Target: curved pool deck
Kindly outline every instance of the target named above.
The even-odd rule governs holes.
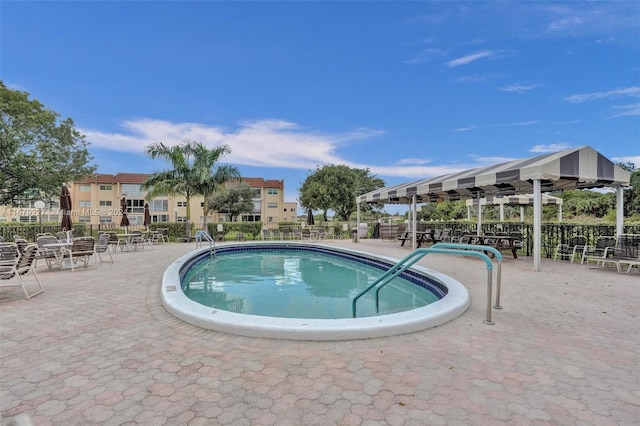
[[[442,273],[416,265],[413,270],[436,280],[447,287],[448,293],[444,298],[426,306],[403,312],[363,318],[333,319],[312,319],[282,318],[234,313],[205,306],[191,300],[182,292],[180,284],[180,270],[190,259],[211,250],[203,247],[182,256],[170,265],[164,273],[161,291],[162,304],[171,314],[191,324],[207,329],[250,337],[276,338],[280,339],[330,341],[383,337],[411,333],[440,325],[452,320],[466,311],[470,304],[469,294],[466,288],[456,280]],[[399,260],[362,251],[333,247],[329,244],[307,243],[296,241],[281,241],[276,244],[293,247],[307,246],[321,247],[337,252],[355,254],[385,261],[393,265]],[[275,242],[268,241],[226,243],[224,247],[235,246],[271,246]]]
[[[5,288],[6,281],[0,280],[0,424],[20,413],[28,413],[36,425],[336,425],[447,425],[578,425],[635,425],[640,415],[640,355],[638,309],[640,302],[640,273],[633,271],[628,275],[567,262],[542,259],[542,272],[534,272],[531,257],[504,258],[501,310],[493,312],[494,325],[483,325],[486,298],[485,271],[480,261],[440,255],[426,256],[419,264],[457,278],[470,291],[471,305],[460,317],[434,328],[397,336],[347,341],[313,342],[237,336],[195,327],[167,313],[160,303],[160,285],[163,272],[174,260],[196,248],[194,244],[172,243],[138,251],[114,253],[114,264],[104,263],[97,269],[70,271],[50,270],[40,261],[37,270],[46,292],[26,301],[20,287]],[[340,239],[327,244],[398,258],[404,257],[410,249],[388,241],[366,239],[357,244]]]

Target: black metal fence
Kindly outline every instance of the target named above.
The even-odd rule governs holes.
[[[588,244],[593,245],[599,236],[616,236],[616,224],[543,223],[541,227],[541,240],[543,255],[551,257],[556,246],[560,243],[567,243],[572,236],[581,235],[587,238]],[[0,237],[7,241],[13,241],[15,235],[31,241],[35,241],[39,233],[50,233],[55,235],[60,229],[58,224],[27,224],[12,223],[0,225]],[[492,222],[482,224],[481,234],[492,233],[521,233],[523,237],[523,254],[530,255],[533,251],[533,224],[518,222]],[[418,222],[418,230],[423,231],[427,229],[449,229],[451,233],[476,234],[476,223],[463,221],[439,222]],[[236,231],[245,233],[248,238],[259,239],[262,227],[262,223],[254,222],[226,222],[221,224],[224,233]],[[121,230],[122,228],[115,224],[93,225],[81,223],[76,223],[73,230],[74,236],[96,235],[101,231]],[[187,233],[186,223],[155,223],[150,226],[151,231],[160,228],[168,228],[170,237],[174,239],[182,236]],[[624,224],[623,234],[640,234],[640,223]],[[327,222],[315,226],[325,228],[329,226],[333,227],[340,233],[343,228],[343,222]],[[219,224],[208,223],[209,232],[214,235]],[[133,225],[128,227],[129,231],[146,229],[145,225]],[[191,223],[191,236],[202,224]],[[375,222],[370,222],[368,227],[370,238],[375,227]],[[347,229],[351,229],[356,223],[347,223]]]

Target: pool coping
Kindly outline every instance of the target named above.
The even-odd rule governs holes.
[[[442,282],[448,289],[447,295],[440,300],[429,305],[403,312],[372,317],[341,319],[312,319],[280,318],[241,314],[215,309],[200,304],[190,299],[183,293],[180,283],[180,270],[189,259],[209,251],[208,247],[194,250],[175,260],[164,272],[161,290],[161,301],[166,310],[174,316],[188,323],[206,329],[250,337],[296,340],[323,341],[350,340],[391,336],[410,333],[438,326],[452,320],[466,311],[470,305],[470,296],[466,288],[455,279],[431,269],[415,265],[410,269],[428,275]],[[278,241],[282,245],[320,247],[339,252],[366,256],[395,264],[399,259],[313,242],[289,241]],[[273,245],[272,241],[251,241],[219,244],[224,247],[239,246]]]

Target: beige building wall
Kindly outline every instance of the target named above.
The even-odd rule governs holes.
[[[144,204],[149,203],[152,222],[185,222],[187,211],[185,197],[180,196],[176,197],[169,196],[146,199],[146,193],[139,188],[149,174],[119,173],[114,175],[108,174],[95,174],[67,185],[71,193],[72,205],[72,221],[119,228],[122,217],[120,205],[122,197],[126,194],[129,221],[133,225],[142,225],[144,218]],[[283,221],[290,221],[292,211],[297,212],[297,202],[284,202],[284,180],[266,180],[262,178],[243,178],[243,182],[247,183],[253,190],[254,212],[242,215],[238,220],[243,221],[261,221],[267,226],[274,226]],[[43,216],[43,222],[56,222],[61,219],[58,199],[46,200],[47,207],[39,210],[30,203],[23,206],[9,207],[0,207],[0,222],[37,222],[41,212]],[[203,197],[195,197],[190,200],[191,214],[191,221],[198,225],[203,223]],[[218,214],[214,212],[207,217],[207,222],[220,222],[228,220],[225,214]]]

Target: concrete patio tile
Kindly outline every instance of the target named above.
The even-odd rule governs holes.
[[[640,274],[634,271],[629,274],[543,259],[541,272],[533,272],[532,261],[525,256],[503,261],[502,310],[492,310],[493,326],[483,324],[486,295],[482,263],[443,255],[427,256],[418,263],[459,279],[471,293],[471,307],[461,317],[435,328],[400,336],[340,342],[307,342],[251,338],[200,329],[170,316],[159,303],[159,287],[164,269],[177,257],[195,248],[191,243],[157,245],[151,250],[114,253],[114,264],[101,264],[98,269],[72,271],[37,269],[46,292],[27,301],[17,288],[0,287],[0,419],[3,423],[17,414],[27,413],[37,425],[302,425],[515,425],[560,424],[635,425],[640,417],[640,326],[636,312],[640,301]],[[402,259],[410,250],[386,241],[364,240],[356,245],[349,240],[327,243]]]

